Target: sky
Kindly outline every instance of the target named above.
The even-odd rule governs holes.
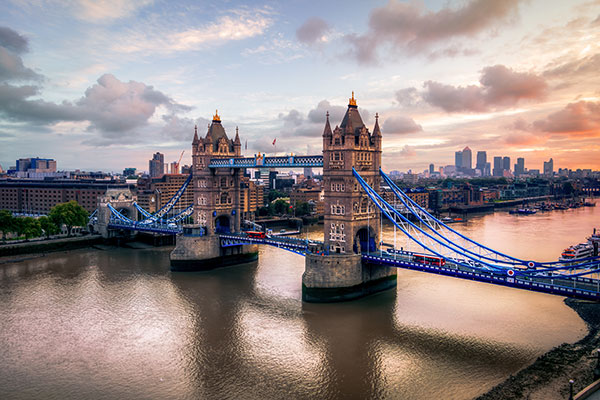
[[[176,161],[184,149],[183,164],[189,164],[195,124],[203,136],[217,108],[228,135],[233,138],[237,126],[246,154],[320,154],[326,111],[333,126],[339,125],[353,91],[364,122],[372,132],[377,113],[383,136],[383,169],[420,172],[433,163],[436,167],[454,164],[454,152],[469,146],[474,153],[485,149],[489,162],[494,156],[525,157],[525,168],[541,170],[543,161],[553,158],[555,168],[600,168],[600,0],[336,1],[289,0],[263,2],[148,0],[2,0],[0,17],[0,164],[5,170],[22,157],[56,158],[59,170],[120,171],[127,166],[146,171],[153,152],[165,153],[165,161]]]

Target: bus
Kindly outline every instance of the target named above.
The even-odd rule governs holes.
[[[413,260],[414,262],[428,265],[443,266],[445,265],[445,259],[439,257],[427,255],[419,254],[414,254],[413,256]]]
[[[265,233],[264,232],[256,231],[246,231],[247,236],[251,238],[258,238],[263,239],[267,237]]]

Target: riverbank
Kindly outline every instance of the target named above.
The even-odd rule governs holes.
[[[0,245],[0,257],[20,255],[52,252],[70,250],[87,247],[103,243],[103,239],[101,235],[88,235],[86,236],[81,236],[35,241],[15,243],[13,244],[9,243]]]
[[[573,344],[565,343],[553,349],[541,356],[533,363],[477,399],[477,400],[540,399],[548,400],[555,399],[566,399],[569,395],[569,380],[573,378],[575,394],[593,382],[593,371],[596,365],[596,351],[600,346],[600,304],[585,301],[570,299],[565,299],[565,304],[574,309],[587,325],[589,332],[584,338]]]

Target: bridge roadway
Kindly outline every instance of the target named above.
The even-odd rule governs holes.
[[[284,167],[293,168],[316,167],[323,167],[323,155],[318,155],[296,156],[291,155],[289,156],[275,156],[269,157],[263,156],[232,158],[228,158],[210,159],[209,168],[267,168]]]
[[[515,275],[509,276],[507,271],[483,271],[457,264],[447,260],[445,266],[440,266],[418,262],[414,262],[411,254],[406,252],[390,253],[385,250],[362,254],[362,259],[372,264],[384,265],[471,280],[522,289],[587,300],[600,301],[600,280],[596,279],[580,277],[570,278],[542,271],[513,269]],[[323,242],[297,238],[270,236],[264,238],[250,237],[243,233],[220,234],[221,245],[225,247],[251,243],[271,245],[277,247],[303,255],[310,253],[323,254]]]

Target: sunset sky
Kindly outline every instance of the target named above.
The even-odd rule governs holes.
[[[365,124],[372,130],[378,112],[384,140],[383,169],[423,171],[432,162],[438,167],[454,163],[454,152],[468,145],[474,152],[487,149],[489,162],[495,156],[525,157],[525,168],[542,169],[542,162],[553,156],[555,168],[600,168],[600,1],[531,0],[413,1],[298,1],[272,2],[133,0],[3,0],[0,15],[0,165],[6,169],[18,158],[37,156],[57,159],[59,169],[119,171],[128,166],[148,171],[148,160],[156,150],[165,154],[165,160],[174,161],[185,148],[184,164],[188,162],[195,123],[203,135],[216,108],[229,135],[234,137],[236,125],[248,149],[245,153],[319,153],[326,111],[330,112],[332,125],[339,124],[353,90]]]

